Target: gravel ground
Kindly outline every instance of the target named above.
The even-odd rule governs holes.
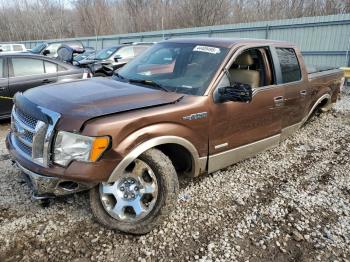
[[[9,123],[1,123],[0,128],[1,145],[0,150],[0,261],[133,261],[269,261],[350,261],[350,96],[343,96],[332,111],[313,118],[293,136],[275,148],[262,153],[255,157],[215,173],[195,179],[182,179],[178,206],[167,222],[157,229],[144,236],[131,236],[105,229],[93,221],[86,192],[68,197],[56,199],[48,206],[30,200],[30,191],[17,168],[11,165],[3,141],[9,127]]]

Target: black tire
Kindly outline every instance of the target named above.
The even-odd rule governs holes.
[[[157,179],[158,187],[158,195],[156,203],[148,215],[141,220],[133,223],[120,221],[114,218],[108,214],[103,205],[100,198],[100,192],[98,185],[90,190],[90,203],[93,214],[97,221],[109,229],[113,229],[132,234],[145,234],[149,232],[154,228],[165,220],[173,209],[176,203],[178,194],[179,185],[177,175],[174,167],[170,159],[158,149],[149,149],[137,158],[147,163],[152,169]]]

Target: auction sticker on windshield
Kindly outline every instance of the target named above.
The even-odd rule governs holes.
[[[207,46],[202,46],[198,45],[194,47],[193,51],[202,52],[204,52],[214,54],[219,54],[221,52],[219,48]]]

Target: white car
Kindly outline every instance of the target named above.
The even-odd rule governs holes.
[[[18,52],[22,52],[27,51],[26,47],[22,44],[0,44],[0,52],[13,53]]]

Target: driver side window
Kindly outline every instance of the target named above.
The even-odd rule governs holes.
[[[266,86],[273,84],[273,80],[270,61],[269,56],[269,52],[268,48],[252,48],[241,53],[236,59],[228,70],[231,83],[236,83],[247,84],[254,88]]]
[[[221,102],[232,101],[243,102],[250,102],[252,98],[253,89],[271,85],[275,83],[274,77],[272,73],[272,66],[270,53],[268,48],[262,47],[257,48],[252,48],[244,51],[238,55],[229,68],[223,76],[214,92],[214,102]]]

